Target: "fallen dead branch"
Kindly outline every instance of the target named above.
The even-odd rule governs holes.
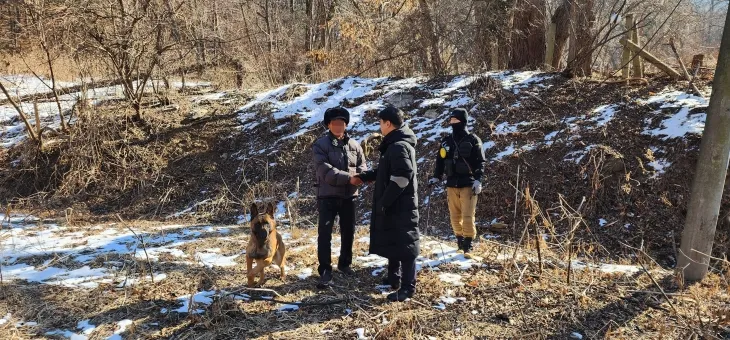
[[[316,302],[294,302],[284,301],[272,298],[257,297],[232,292],[224,294],[224,296],[236,296],[241,297],[245,299],[257,301],[265,301],[277,303],[282,304],[294,305],[299,306],[322,306],[338,304],[347,302],[345,299],[336,299],[328,301]]]
[[[237,294],[243,291],[249,291],[264,292],[271,293],[277,296],[278,297],[284,297],[281,295],[276,291],[272,289],[258,288],[253,288],[245,287],[232,292],[233,293]]]
[[[696,95],[701,96],[699,97],[705,98],[699,90],[692,80],[693,80],[679,54],[675,45],[673,37],[671,38],[669,44],[683,72],[685,78],[689,83],[689,85]]]

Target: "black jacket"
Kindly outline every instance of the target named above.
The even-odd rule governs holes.
[[[459,140],[455,139],[454,134],[449,134],[442,139],[437,154],[436,166],[433,178],[441,179],[444,174],[447,176],[447,187],[460,188],[472,186],[475,180],[482,181],[483,172],[485,161],[484,153],[481,140],[474,134],[468,133]]]
[[[370,239],[370,253],[397,260],[401,259],[415,259],[419,253],[419,243],[420,235],[418,227],[419,217],[417,191],[417,169],[415,149],[417,138],[409,127],[403,127],[386,135],[379,147],[380,157],[378,167],[360,175],[361,179],[367,182],[375,181],[373,208],[371,218]]]

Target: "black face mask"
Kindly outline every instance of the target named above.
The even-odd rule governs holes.
[[[467,125],[463,122],[458,122],[460,123],[450,124],[450,125],[452,128],[454,132],[460,131],[458,132],[460,132],[465,130],[466,126]]]

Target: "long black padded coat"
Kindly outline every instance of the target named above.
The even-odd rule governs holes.
[[[411,129],[406,126],[391,132],[385,136],[379,148],[380,154],[378,168],[362,173],[359,177],[365,182],[375,182],[373,209],[371,216],[370,239],[370,253],[379,255],[393,260],[414,259],[419,255],[419,243],[420,235],[418,227],[419,218],[417,190],[417,168],[415,147],[417,138]]]

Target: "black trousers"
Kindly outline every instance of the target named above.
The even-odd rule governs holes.
[[[406,290],[415,290],[416,284],[416,259],[388,259],[388,281],[392,284],[397,284],[399,281],[401,289]]]
[[[338,263],[338,268],[346,268],[351,266],[352,262],[352,250],[354,239],[356,215],[354,198],[347,199],[331,198],[323,198],[318,200],[318,209],[319,213],[318,226],[318,260],[319,264],[318,271],[320,275],[326,270],[332,270],[331,259],[331,243],[333,228],[335,217],[339,215],[340,219],[341,247]]]

